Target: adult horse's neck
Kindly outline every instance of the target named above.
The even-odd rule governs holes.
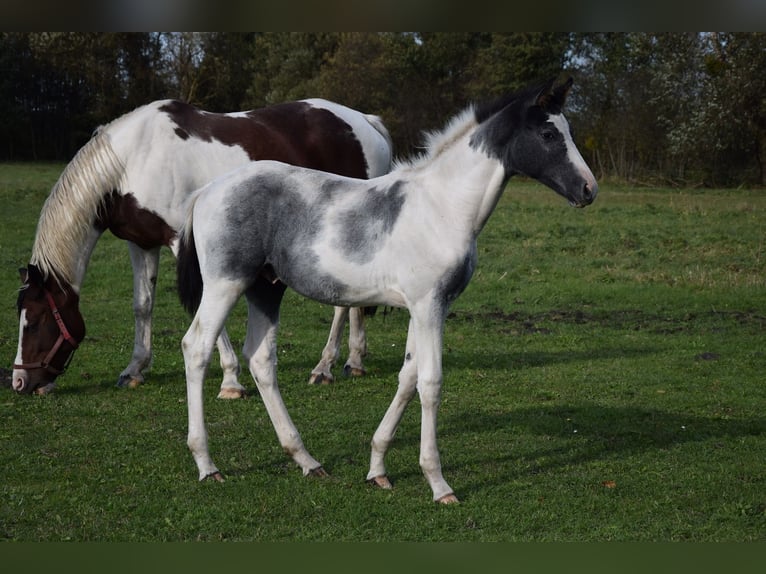
[[[62,285],[68,284],[77,292],[80,288],[90,256],[101,233],[94,225],[98,210],[107,194],[121,186],[124,172],[121,162],[112,149],[107,134],[101,130],[83,147],[69,163],[52,189],[42,208],[30,261],[40,269],[44,277],[53,276]]]

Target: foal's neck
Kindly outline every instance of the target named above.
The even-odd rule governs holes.
[[[462,221],[466,230],[476,236],[483,228],[501,196],[508,178],[501,162],[489,156],[485,152],[470,145],[470,137],[474,130],[467,130],[460,139],[443,148],[433,162],[436,184],[428,187],[440,203],[449,205],[453,213],[452,221]]]

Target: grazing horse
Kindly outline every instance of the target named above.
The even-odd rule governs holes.
[[[390,173],[367,181],[337,176],[270,161],[252,163],[209,184],[194,198],[191,213],[181,230],[177,272],[182,303],[196,313],[182,341],[187,381],[188,418],[188,445],[202,478],[223,479],[209,454],[204,418],[202,385],[216,338],[233,306],[244,293],[248,303],[247,331],[243,353],[283,448],[306,474],[325,474],[321,464],[308,453],[279,393],[276,374],[276,343],[281,299],[287,285],[308,298],[336,305],[385,305],[409,309],[410,320],[403,366],[399,374],[396,394],[372,438],[370,469],[366,479],[381,487],[391,488],[383,459],[407,404],[418,391],[422,405],[420,464],[435,499],[446,504],[458,500],[442,473],[436,437],[437,412],[441,397],[443,328],[449,305],[466,287],[477,264],[476,240],[513,173],[525,174],[547,185],[578,208],[590,204],[597,195],[597,182],[575,146],[562,110],[572,79],[554,89],[554,81],[507,96],[490,104],[469,107],[440,132],[430,135],[424,156],[395,166]]]
[[[186,203],[195,190],[223,173],[259,159],[272,159],[358,178],[376,177],[390,171],[392,156],[391,139],[380,119],[326,100],[312,99],[275,105],[247,112],[220,114],[205,112],[180,101],[164,100],[142,106],[99,129],[65,168],[42,208],[29,266],[21,271],[22,285],[18,300],[20,322],[19,347],[13,370],[12,386],[17,392],[49,392],[86,333],[79,309],[79,291],[92,250],[105,229],[128,242],[134,285],[135,339],[132,360],[119,377],[118,386],[135,386],[144,380],[143,372],[151,362],[151,323],[160,248],[167,245],[175,252],[176,230],[185,218]],[[320,361],[312,373],[310,382],[332,381],[331,368],[339,353],[340,339],[349,309],[336,307],[332,328]],[[224,376],[219,397],[242,397],[244,389],[237,380],[240,365],[224,329],[218,344]],[[348,370],[357,375],[363,373],[362,357],[366,349],[361,308],[351,311]]]

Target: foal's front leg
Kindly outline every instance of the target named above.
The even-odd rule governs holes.
[[[453,491],[443,477],[436,437],[437,412],[440,404],[442,375],[441,362],[443,324],[445,313],[440,311],[441,307],[426,306],[425,310],[413,310],[409,327],[405,362],[399,376],[399,386],[396,394],[373,438],[372,445],[371,466],[367,479],[384,488],[390,488],[383,462],[383,458],[398,425],[404,410],[414,394],[416,383],[422,404],[420,466],[432,489],[434,501],[447,504],[459,502]]]
[[[370,469],[367,476],[367,481],[385,489],[393,488],[388,478],[384,462],[385,455],[392,441],[405,409],[415,395],[417,380],[417,364],[415,340],[412,320],[410,320],[406,345],[404,363],[399,373],[397,391],[392,401],[374,434],[371,443],[371,456]]]
[[[442,347],[444,318],[438,319],[431,312],[415,319],[415,332],[418,351],[418,388],[421,404],[421,425],[420,466],[433,492],[433,500],[446,504],[459,502],[452,489],[443,477],[437,442],[437,415],[441,400],[442,372]]]

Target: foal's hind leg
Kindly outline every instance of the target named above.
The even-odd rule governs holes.
[[[213,462],[208,449],[208,436],[204,420],[203,384],[216,340],[227,316],[241,294],[239,285],[222,281],[212,282],[205,287],[198,310],[182,340],[187,386],[188,422],[187,444],[198,467],[200,481],[210,476],[222,481],[221,474]]]
[[[279,316],[279,306],[286,287],[281,284],[274,285],[265,280],[258,280],[255,286],[248,290],[246,294],[248,301],[248,317],[246,338],[243,348],[243,353],[262,399],[282,447],[302,469],[304,475],[326,475],[320,463],[311,456],[303,445],[300,435],[289,415],[278,388],[276,372],[277,355],[276,344]]]

